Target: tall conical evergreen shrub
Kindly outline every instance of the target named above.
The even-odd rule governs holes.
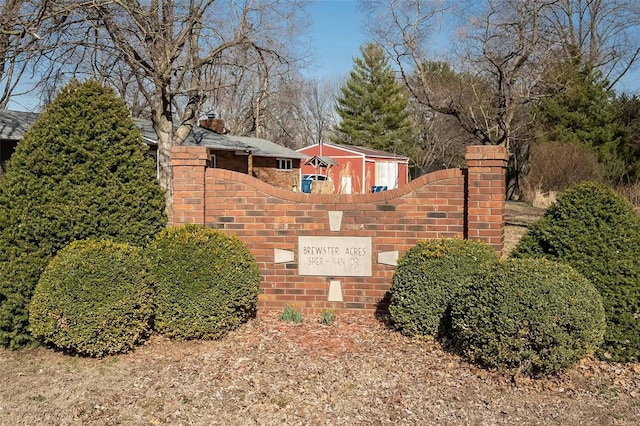
[[[139,130],[134,124],[124,103],[113,91],[92,80],[84,83],[73,82],[67,86],[27,132],[8,164],[6,173],[0,182],[0,345],[18,349],[33,341],[28,332],[28,304],[39,277],[49,260],[61,249],[74,240],[107,237],[115,241],[143,245],[157,232],[165,226],[164,196],[155,177],[155,166],[146,153]]]

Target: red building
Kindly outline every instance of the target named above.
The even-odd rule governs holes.
[[[317,174],[324,175],[333,182],[335,193],[364,193],[376,191],[396,188],[408,182],[408,164],[409,158],[391,153],[364,147],[326,143],[308,146],[297,151],[312,157],[318,157],[328,162],[337,164],[327,168],[317,168],[310,164],[301,163],[301,176]]]

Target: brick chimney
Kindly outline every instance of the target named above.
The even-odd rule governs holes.
[[[217,118],[217,114],[208,114],[206,119],[199,120],[199,126],[210,130],[215,132],[219,134],[225,134],[225,124],[223,119]]]

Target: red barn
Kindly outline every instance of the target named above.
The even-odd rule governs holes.
[[[310,164],[301,163],[301,182],[304,175],[312,175],[316,174],[325,175],[333,182],[335,193],[364,193],[396,188],[408,182],[408,164],[409,158],[391,153],[374,149],[357,146],[324,143],[309,146],[298,150],[298,152],[336,164],[328,168],[316,168]]]

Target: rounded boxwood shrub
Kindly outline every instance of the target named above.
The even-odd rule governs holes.
[[[605,330],[605,317],[600,294],[589,281],[568,265],[541,259],[517,259],[500,263],[484,270],[485,279],[474,282],[464,296],[453,300],[451,311],[453,344],[471,361],[490,368],[519,368],[523,375],[542,376],[562,371],[593,351],[601,344]]]
[[[446,334],[448,327],[448,311],[452,300],[460,296],[470,284],[477,281],[480,266],[486,263],[493,264],[498,263],[499,257],[493,248],[481,242],[458,239],[438,239],[420,242],[406,252],[399,261],[391,284],[389,312],[394,325],[404,334],[412,336]]]
[[[29,308],[29,323],[33,336],[60,349],[74,353],[97,357],[130,351],[150,330],[150,319],[153,313],[154,280],[140,249],[124,243],[117,243],[106,240],[98,241],[87,240],[74,242],[62,250],[49,262],[34,291]]]
[[[184,339],[203,338],[219,338],[255,314],[260,280],[259,270],[255,259],[243,243],[236,237],[217,230],[208,229],[198,225],[187,225],[177,228],[168,228],[159,233],[155,241],[146,248],[146,255],[150,260],[152,269],[158,280],[155,325],[156,330],[166,336]]]
[[[602,296],[607,319],[607,332],[599,356],[621,362],[640,360],[640,264],[638,256],[640,252],[640,219],[629,202],[605,185],[593,183],[583,183],[561,194],[556,203],[547,210],[543,218],[531,226],[513,253],[512,257],[543,257],[564,262],[572,266],[594,284]]]

